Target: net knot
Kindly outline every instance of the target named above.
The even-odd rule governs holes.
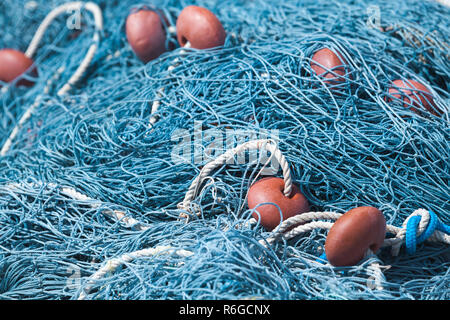
[[[405,241],[406,249],[408,254],[415,254],[417,244],[422,243],[431,237],[432,237],[435,231],[441,231],[447,234],[450,234],[450,226],[444,224],[437,216],[434,212],[427,210],[421,209],[416,211],[406,219],[403,225],[406,229]]]

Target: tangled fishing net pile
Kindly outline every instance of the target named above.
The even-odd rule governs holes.
[[[218,156],[205,133],[234,131],[235,145],[276,131],[276,143],[290,166],[292,177],[310,203],[311,211],[343,213],[357,206],[372,206],[381,209],[389,225],[400,227],[409,215],[420,207],[434,212],[442,223],[449,225],[450,129],[450,8],[433,1],[335,1],[323,0],[287,1],[241,0],[157,1],[145,2],[99,0],[103,21],[98,48],[82,78],[64,95],[56,94],[77,69],[94,41],[95,18],[83,9],[80,30],[67,28],[68,13],[55,19],[42,38],[34,58],[40,72],[33,88],[10,87],[0,93],[0,146],[4,144],[22,115],[38,99],[38,105],[12,142],[10,149],[0,159],[0,299],[165,299],[450,299],[450,247],[444,243],[422,241],[411,254],[403,246],[395,256],[388,247],[355,266],[338,268],[320,261],[327,232],[316,228],[287,240],[263,242],[273,234],[258,225],[245,223],[252,217],[245,200],[250,185],[260,176],[261,162],[225,163],[203,182],[191,204],[201,214],[179,219],[184,196],[204,165]],[[174,37],[167,45],[173,49],[144,65],[128,45],[123,25],[131,8],[144,4],[162,9],[173,26],[181,9],[192,3],[209,9],[220,19],[228,35],[222,48],[201,50],[180,48]],[[25,51],[43,18],[63,1],[26,1],[4,0],[0,2],[0,48],[14,48]],[[395,79],[415,79],[430,87],[440,114],[415,112],[387,99],[389,84]],[[327,46],[340,51],[348,62],[350,73],[338,91],[329,89],[311,70],[310,58],[317,49]],[[179,159],[174,152],[182,139],[190,138],[190,158]],[[128,253],[156,250],[137,255],[104,269]],[[375,7],[380,13],[378,23],[368,22]],[[373,259],[378,263],[382,276],[372,276]],[[156,114],[151,111],[154,100],[161,102]],[[195,128],[203,133],[203,138],[194,137]],[[203,156],[193,162],[196,152]]]

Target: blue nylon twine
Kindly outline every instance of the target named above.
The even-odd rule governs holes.
[[[417,236],[417,229],[419,224],[421,220],[421,216],[414,216],[409,219],[406,228],[405,242],[406,248],[408,254],[414,254],[416,251],[416,246],[422,243],[428,239],[436,230],[441,231],[447,234],[450,234],[450,225],[447,225],[440,221],[435,213],[429,210],[430,218],[429,222],[423,233]]]
[[[377,299],[450,299],[450,247],[442,242],[414,249],[436,230],[447,232],[450,221],[450,58],[450,8],[431,0],[279,0],[151,0],[92,0],[101,8],[104,25],[93,60],[80,79],[63,98],[56,93],[72,77],[92,44],[95,27],[94,16],[82,8],[79,30],[68,28],[67,18],[76,19],[76,12],[62,13],[47,29],[33,57],[39,73],[33,87],[0,87],[0,147],[5,142],[24,113],[40,97],[39,105],[20,129],[8,152],[0,158],[0,299],[76,299],[92,275],[112,259],[135,251],[164,245],[193,252],[184,258],[171,253],[136,258],[94,283],[87,299]],[[316,255],[323,250],[327,232],[318,228],[264,247],[259,242],[274,235],[260,226],[245,225],[251,215],[247,205],[247,193],[262,167],[249,153],[242,155],[243,162],[227,163],[213,171],[190,204],[202,214],[180,222],[178,205],[205,164],[246,140],[273,138],[289,164],[294,182],[310,203],[311,211],[343,213],[358,206],[374,206],[384,213],[387,224],[400,227],[411,213],[422,207],[434,212],[423,235],[415,237],[420,217],[412,218],[406,228],[407,253],[393,257],[389,250],[380,250],[376,258],[384,277],[379,290],[367,285],[369,260],[339,272]],[[173,28],[182,9],[191,4],[206,7],[218,17],[227,33],[223,47],[204,50],[181,48],[171,28],[167,27],[167,52],[145,64],[136,57],[126,38],[125,21],[132,9],[143,5],[159,9]],[[35,1],[0,0],[0,47],[25,51],[44,17],[67,0]],[[414,108],[388,92],[395,79],[415,80],[429,87],[440,115],[427,112],[421,100]],[[328,86],[311,68],[311,57],[324,46],[340,53],[347,62],[342,80]],[[62,187],[72,188],[89,199],[71,197]],[[159,101],[159,110],[152,114],[153,101]],[[64,72],[44,91],[59,70]],[[120,220],[112,215],[117,212],[124,213]],[[126,224],[127,218],[134,218],[134,225]],[[150,127],[152,115],[158,120]],[[282,176],[280,170],[270,175]]]

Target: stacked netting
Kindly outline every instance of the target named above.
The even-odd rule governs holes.
[[[380,208],[388,224],[401,227],[404,220],[417,208],[432,210],[444,224],[450,223],[449,202],[450,9],[433,1],[280,1],[142,1],[95,1],[102,10],[104,24],[97,52],[85,74],[66,96],[55,94],[79,66],[91,44],[94,25],[92,16],[83,12],[80,31],[67,28],[67,15],[57,18],[45,34],[34,58],[39,74],[33,87],[12,87],[0,93],[0,145],[4,144],[21,115],[39,98],[41,102],[0,161],[0,299],[77,299],[90,283],[88,299],[450,299],[450,248],[446,244],[422,242],[413,255],[402,248],[396,257],[386,248],[377,253],[384,279],[379,286],[370,285],[367,260],[355,266],[338,268],[315,261],[322,253],[327,230],[315,229],[287,241],[280,241],[268,246],[260,242],[271,234],[260,226],[245,224],[251,214],[246,202],[246,193],[261,167],[259,163],[226,164],[212,174],[194,201],[202,214],[187,221],[179,219],[179,204],[202,167],[218,155],[207,139],[194,139],[194,127],[224,133],[233,130],[249,140],[249,133],[277,132],[278,146],[290,165],[293,178],[310,203],[311,211],[332,211],[342,213],[360,205]],[[127,42],[124,23],[132,7],[147,3],[163,10],[172,26],[182,9],[191,3],[208,8],[220,19],[228,35],[223,47],[209,50],[181,49],[174,38],[170,50],[145,65],[137,58]],[[26,49],[40,23],[51,10],[65,1],[21,1],[5,0],[0,2],[0,48]],[[388,103],[388,87],[394,79],[419,79],[430,88],[441,113],[415,112],[399,103]],[[330,90],[312,71],[310,64],[312,53],[325,46],[339,50],[348,62],[350,73],[338,90]],[[129,252],[160,246],[186,250],[189,254],[164,254],[135,258],[91,283],[89,278],[109,260]],[[175,161],[174,150],[180,144],[179,132],[191,138],[191,160]],[[62,187],[69,187],[92,200],[67,196]],[[120,211],[136,223],[125,223],[108,213]],[[150,125],[153,101],[160,101],[156,122]],[[379,9],[379,25],[367,23]],[[199,161],[193,161],[195,150],[205,150]]]

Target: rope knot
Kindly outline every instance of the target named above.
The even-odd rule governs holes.
[[[436,214],[431,211],[426,210],[422,209],[418,209],[405,220],[403,227],[406,228],[405,240],[406,250],[408,254],[415,254],[417,244],[422,243],[434,235],[435,231],[441,231],[445,233],[449,233],[449,226],[444,225],[438,218]]]

